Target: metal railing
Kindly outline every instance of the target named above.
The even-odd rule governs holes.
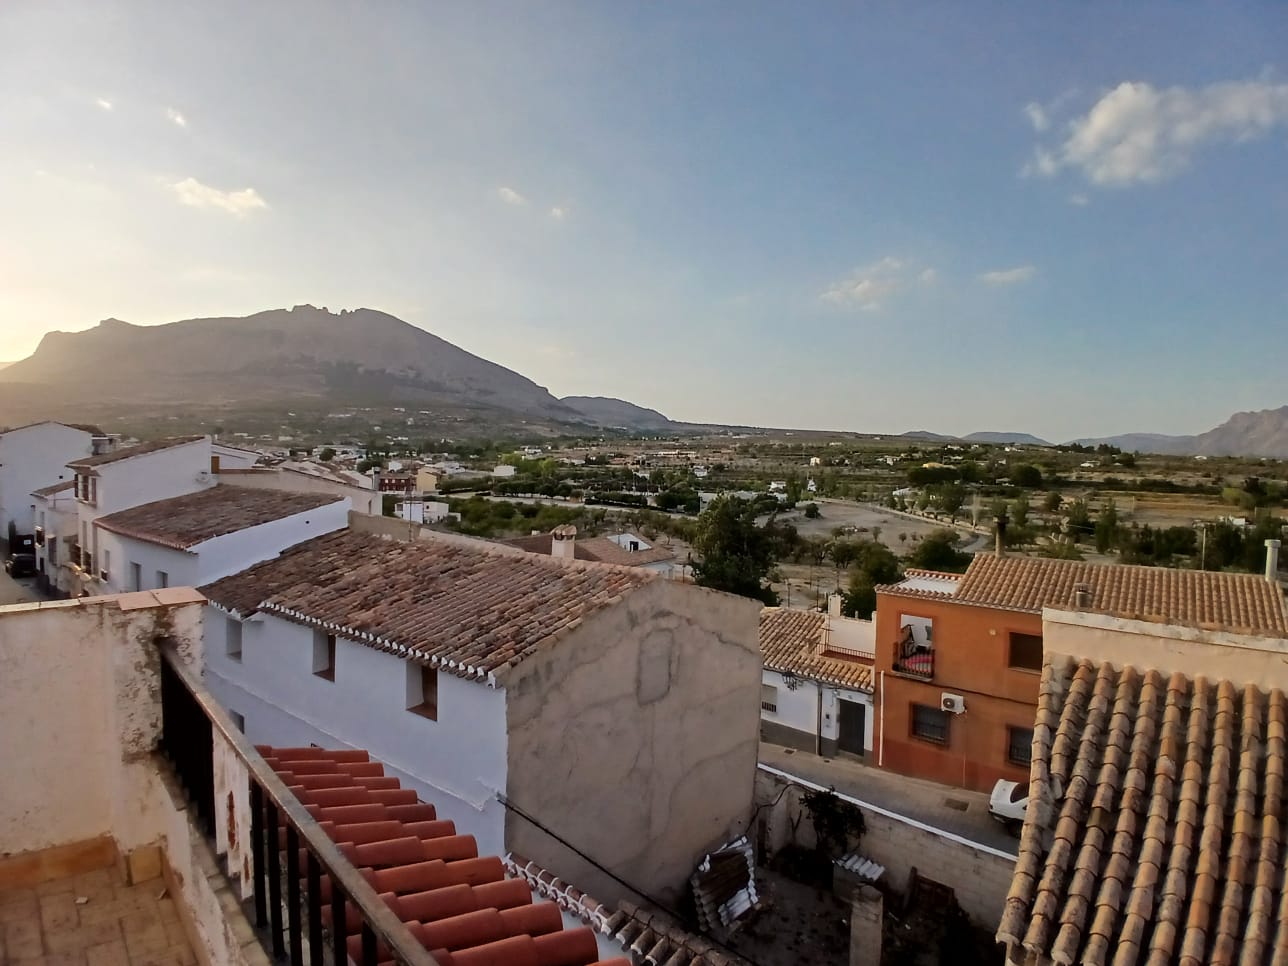
[[[350,962],[348,936],[355,913],[360,923],[360,954],[355,961],[366,966],[390,959],[408,966],[439,966],[436,960],[390,909],[238,729],[170,645],[161,646],[162,748],[195,808],[202,828],[216,843],[221,793],[217,796],[216,742],[225,761],[230,755],[244,769],[249,781],[251,881],[256,927],[268,929],[268,946],[274,958],[303,966],[305,929],[309,966],[344,966]],[[323,875],[329,877],[330,943],[324,939]],[[234,790],[227,792],[230,826]]]
[[[895,657],[892,666],[893,672],[929,680],[933,679],[934,665],[934,649],[910,643],[896,645]]]
[[[820,652],[821,656],[833,656],[845,658],[855,658],[870,661],[875,659],[875,649],[853,648],[837,644],[831,640],[825,640],[821,646]]]

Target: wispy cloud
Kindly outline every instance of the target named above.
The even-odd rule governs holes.
[[[831,304],[855,307],[864,311],[878,311],[896,294],[912,286],[914,282],[930,284],[936,280],[937,274],[933,268],[919,269],[903,259],[888,256],[870,264],[857,268],[846,277],[832,284],[819,295],[820,299]]]
[[[1076,193],[1069,196],[1068,200],[1071,205],[1082,207],[1089,205],[1090,201],[1089,197],[1087,195],[1080,193]]]
[[[174,183],[169,186],[181,204],[199,208],[211,208],[224,211],[241,218],[257,209],[264,209],[269,206],[254,188],[248,188],[232,191],[224,191],[202,183],[194,178],[190,177]]]
[[[1035,131],[1041,132],[1045,131],[1049,127],[1050,121],[1045,109],[1041,105],[1036,102],[1029,102],[1023,109],[1025,114]]]
[[[504,203],[516,206],[522,206],[528,203],[526,198],[515,189],[506,186],[502,186],[497,189],[497,195]]]
[[[1064,169],[1078,169],[1090,183],[1108,187],[1161,181],[1182,171],[1198,151],[1216,144],[1246,142],[1288,124],[1288,85],[1259,80],[1215,83],[1201,88],[1170,87],[1161,90],[1145,82],[1124,82],[1102,96],[1086,114],[1067,123],[1064,139],[1056,145],[1037,146],[1023,173],[1049,177]]]
[[[979,280],[989,285],[998,286],[1007,286],[1022,283],[1032,278],[1036,273],[1036,268],[1030,264],[1006,269],[995,270],[982,273],[978,276]]]
[[[113,103],[109,100],[101,97],[95,99],[95,104],[104,111],[112,111],[114,107]]]
[[[172,107],[167,109],[166,114],[168,119],[179,127],[186,127],[188,123],[186,117],[179,111]]]
[[[558,206],[554,206],[549,209],[549,214],[551,218],[562,221],[568,215],[568,210],[566,207]]]

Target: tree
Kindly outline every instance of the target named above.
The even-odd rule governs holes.
[[[328,446],[323,448],[319,454],[319,460],[323,462],[329,462],[334,459],[336,452],[333,448]]]
[[[1030,506],[1028,499],[1022,495],[1012,502],[1010,508],[1010,521],[1013,526],[1017,528],[1022,528],[1027,525]]]
[[[1113,500],[1109,498],[1098,516],[1095,525],[1094,532],[1097,551],[1102,554],[1107,553],[1118,541],[1118,515]]]
[[[770,606],[778,604],[777,596],[765,582],[773,563],[771,533],[756,524],[755,508],[744,500],[726,495],[716,498],[699,518],[692,545],[701,560],[694,564],[695,581],[698,585],[756,599]]]
[[[950,516],[950,521],[954,523],[965,501],[966,491],[964,487],[959,484],[950,484],[943,487],[939,496],[939,504],[942,510]]]
[[[1075,542],[1091,534],[1094,529],[1089,510],[1084,499],[1076,499],[1069,504],[1065,518],[1065,530],[1073,538]]]
[[[1017,486],[1030,489],[1040,488],[1042,484],[1042,475],[1038,467],[1031,464],[1017,464],[1012,470],[1010,474],[1011,481]]]
[[[847,616],[869,619],[876,605],[875,586],[896,582],[899,576],[898,560],[890,549],[874,540],[853,541],[853,565],[851,569],[848,590],[842,600],[842,612]]]
[[[803,511],[806,518],[813,519],[820,517],[821,512],[817,504],[813,502],[803,505]]]
[[[1059,492],[1053,491],[1046,495],[1043,506],[1045,510],[1050,513],[1055,513],[1059,511],[1063,502],[1063,498]]]
[[[939,530],[924,538],[920,544],[907,558],[910,566],[920,569],[954,572],[964,572],[971,560],[971,555],[957,550],[958,535],[953,530]]]

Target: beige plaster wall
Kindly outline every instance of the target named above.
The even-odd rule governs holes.
[[[622,604],[599,613],[541,655],[526,660],[498,679],[507,691],[508,762],[507,795],[512,803],[634,886],[668,901],[677,899],[703,853],[745,830],[752,806],[760,716],[761,662],[758,641],[759,602],[659,579],[625,597]],[[506,816],[506,844],[604,902],[639,897],[512,811]]]
[[[1204,675],[1210,678],[1230,680],[1237,685],[1252,683],[1263,688],[1281,679],[1288,659],[1288,640],[1252,637],[1217,631],[1123,619],[1090,613],[1048,609],[1043,612],[1043,643],[1046,654],[1060,654],[1123,666],[1154,669],[1164,673],[1181,672],[1188,676]]]

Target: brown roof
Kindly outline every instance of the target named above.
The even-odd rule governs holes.
[[[103,432],[97,425],[69,423],[54,420],[42,420],[37,422],[29,423],[0,430],[1,435],[44,425],[59,425],[85,432],[93,436],[104,436]]]
[[[776,607],[762,609],[760,620],[760,643],[764,667],[770,670],[789,673],[841,687],[869,692],[873,691],[871,662],[854,659],[826,657],[820,653],[824,645],[828,621],[828,615],[815,611],[807,611]]]
[[[439,818],[433,805],[422,801],[364,751],[258,746],[264,758],[410,932],[444,966],[506,962],[546,966],[630,966],[629,958],[600,959],[594,928],[587,926],[567,928],[557,902],[534,902],[533,887],[522,877],[507,877],[507,866],[499,856],[480,856],[474,835],[459,835],[453,822]],[[362,961],[361,923],[353,916],[346,921],[350,956],[354,962]],[[392,959],[389,949],[377,949],[377,960]],[[323,906],[324,923],[332,925],[329,903]]]
[[[96,522],[97,526],[120,535],[183,550],[210,539],[339,502],[334,494],[302,493],[221,484],[195,493],[145,504],[101,517]]]
[[[996,936],[1014,960],[1088,964],[1265,963],[1288,946],[1288,917],[1281,911],[1288,889],[1282,858],[1288,834],[1285,818],[1285,747],[1288,704],[1281,689],[1262,692],[1255,686],[1124,668],[1049,654],[1043,668],[1034,737],[1030,796],[1013,882]]]
[[[207,437],[200,435],[192,435],[155,440],[117,449],[111,452],[80,459],[67,464],[72,469],[92,469],[104,465],[118,462],[135,457],[199,441]]]
[[[618,602],[622,596],[658,578],[655,574],[634,569],[562,561],[491,546],[482,541],[434,538],[402,543],[346,530],[289,548],[276,558],[202,588],[215,603],[244,616],[259,610],[331,631],[373,648],[395,652],[465,677],[477,677],[510,667],[579,626],[588,615]]]
[[[1288,636],[1288,616],[1279,586],[1253,574],[1237,574],[1126,565],[1110,565],[1043,558],[976,554],[954,595],[912,592],[972,605],[1039,614],[1044,607],[1073,609],[1074,588],[1081,583],[1091,591],[1091,604],[1083,609],[1121,618],[1226,630],[1256,635]],[[878,588],[882,593],[900,593],[898,585]]]
[[[30,495],[44,497],[53,495],[63,491],[72,489],[75,485],[75,480],[67,480],[33,490]]]
[[[574,543],[574,557],[579,560],[603,562],[627,566],[641,566],[673,559],[674,553],[663,546],[652,546],[649,550],[629,551],[606,537],[577,537]],[[503,543],[534,553],[552,555],[553,535],[546,533],[504,540]]]

